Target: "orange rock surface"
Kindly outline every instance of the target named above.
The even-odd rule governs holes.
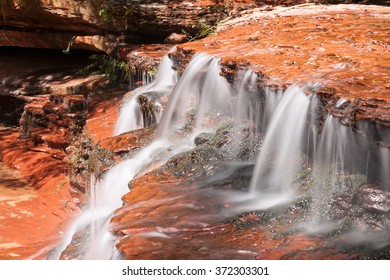
[[[296,83],[302,85],[309,83],[316,86],[315,91],[321,94],[329,95],[334,99],[342,98],[358,101],[357,114],[357,119],[368,119],[386,126],[390,126],[390,38],[390,7],[378,6],[350,5],[321,6],[308,4],[292,7],[261,8],[242,12],[241,16],[222,22],[218,28],[217,34],[199,41],[187,43],[179,46],[179,53],[205,52],[222,58],[222,63],[232,70],[239,68],[250,68],[262,75],[261,82],[264,85],[285,87],[290,84]]]
[[[122,99],[122,95],[111,98],[107,98],[103,100],[95,100],[90,106],[87,118],[86,124],[85,131],[92,139],[96,143],[100,140],[108,138],[112,136],[114,131],[117,118],[119,112]]]
[[[30,141],[18,139],[18,133],[13,129],[0,130],[0,154],[4,163],[15,168],[19,174],[16,176],[16,180],[23,183],[18,197],[15,201],[15,197],[7,196],[0,201],[1,224],[0,231],[0,259],[45,259],[48,253],[61,239],[61,234],[66,230],[69,219],[78,213],[76,202],[70,195],[69,186],[66,175],[66,166],[62,161],[53,157],[57,151],[45,148],[35,147]],[[12,183],[12,185],[5,185],[8,191],[19,188],[17,184]],[[5,193],[3,188],[0,195]],[[25,197],[21,201],[20,196]]]

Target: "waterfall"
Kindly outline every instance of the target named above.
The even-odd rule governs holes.
[[[315,222],[321,222],[327,219],[328,215],[327,216],[330,198],[334,197],[335,193],[341,191],[345,186],[344,177],[342,176],[345,172],[347,157],[353,154],[347,154],[347,148],[354,145],[348,141],[354,140],[349,133],[349,129],[346,127],[339,124],[337,119],[330,115],[326,119],[319,140],[317,149],[314,156],[314,166],[313,170],[314,178],[313,207],[313,214]]]
[[[264,130],[265,116],[263,112],[265,111],[263,101],[260,97],[260,92],[257,85],[258,83],[258,78],[256,73],[250,70],[246,71],[239,71],[236,83],[240,84],[236,88],[237,94],[234,111],[234,120],[238,123],[244,120],[248,120],[256,125],[256,131],[260,132]],[[265,98],[263,95],[263,99]]]
[[[279,91],[272,91],[268,88],[263,89],[263,97],[265,105],[260,107],[263,112],[257,112],[257,125],[260,129],[264,139],[257,160],[250,185],[249,192],[243,195],[234,195],[233,201],[239,202],[235,212],[244,211],[265,209],[285,203],[293,199],[295,190],[294,181],[298,173],[302,158],[302,152],[306,144],[307,125],[307,121],[311,105],[311,96],[306,96],[298,86],[290,86],[283,94]]]
[[[75,232],[89,226],[91,241],[87,244],[84,259],[113,259],[121,257],[115,248],[115,238],[110,232],[110,220],[115,210],[122,206],[121,197],[129,191],[129,182],[137,177],[143,169],[155,161],[163,163],[173,156],[194,148],[194,138],[201,132],[216,131],[218,125],[227,120],[232,120],[234,126],[238,127],[247,121],[254,124],[252,133],[261,135],[261,148],[257,157],[249,189],[246,193],[232,192],[234,213],[247,211],[266,210],[287,205],[302,196],[310,196],[309,219],[314,226],[337,218],[331,212],[332,199],[349,191],[356,191],[360,185],[369,181],[370,166],[374,161],[379,168],[380,183],[388,187],[390,158],[389,148],[376,146],[372,148],[372,141],[362,134],[358,134],[349,127],[342,125],[339,120],[330,114],[326,116],[322,125],[318,125],[320,101],[314,94],[306,94],[302,88],[294,85],[286,89],[258,88],[258,75],[252,71],[239,71],[235,84],[231,85],[220,75],[221,69],[218,58],[201,53],[194,56],[178,81],[169,58],[165,57],[160,66],[156,80],[152,83],[136,90],[127,99],[121,109],[114,135],[145,126],[139,96],[144,96],[165,109],[160,119],[156,110],[155,122],[158,123],[156,139],[132,157],[115,166],[93,185],[91,196],[91,205],[85,209],[68,233],[66,244]],[[300,186],[299,178],[303,169],[310,180],[305,187]],[[231,141],[239,144],[246,136],[242,135]],[[336,106],[344,105],[345,100],[340,100]],[[160,100],[170,97],[166,104]],[[225,176],[230,176],[232,172],[226,172]]]

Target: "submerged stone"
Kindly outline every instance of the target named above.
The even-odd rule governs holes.
[[[358,194],[357,199],[365,210],[371,211],[375,213],[384,214],[388,213],[390,210],[390,193],[379,188],[379,186],[371,185],[367,185],[360,188]]]

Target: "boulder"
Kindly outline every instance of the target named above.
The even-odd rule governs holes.
[[[187,41],[188,41],[188,37],[184,34],[172,33],[164,40],[165,43],[170,44],[178,44],[183,43]]]

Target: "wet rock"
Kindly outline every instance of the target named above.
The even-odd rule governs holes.
[[[362,208],[371,212],[382,214],[387,214],[390,210],[390,193],[381,189],[381,188],[375,185],[367,185],[360,188],[356,198],[357,202],[360,203]]]
[[[160,113],[161,113],[161,108],[154,102],[152,100],[149,96],[142,94],[138,97],[138,101],[140,110],[142,117],[143,123],[143,127],[148,127],[152,125],[156,124],[157,120],[156,116]]]
[[[390,194],[379,187],[375,185],[367,185],[359,184],[357,185],[350,185],[341,192],[329,200],[329,205],[324,207],[323,206],[322,218],[323,220],[326,216],[329,221],[337,222],[338,225],[332,234],[338,235],[345,232],[357,230],[359,232],[382,232],[390,231],[390,220],[388,213],[390,210]]]
[[[102,147],[100,142],[94,143],[88,135],[83,133],[78,135],[72,143],[66,150],[67,154],[68,154],[67,161],[70,165],[70,178],[71,182],[74,182],[74,187],[78,189],[85,189],[85,186],[89,186],[91,175],[99,179],[104,173],[106,171],[115,164],[114,154],[109,150]]]
[[[184,177],[193,180],[199,180],[205,176],[210,176],[219,171],[219,167],[223,168],[219,163],[226,160],[243,162],[255,158],[260,148],[260,136],[252,130],[252,123],[248,121],[240,124],[234,124],[229,122],[221,124],[219,128],[213,133],[200,133],[195,139],[196,148],[177,155],[171,158],[161,169],[178,177]]]
[[[81,231],[76,232],[72,238],[71,242],[61,254],[59,259],[62,260],[75,260],[82,259],[82,258],[86,252],[86,250],[83,244],[87,244],[90,240],[90,238],[89,234],[90,230],[88,226],[87,228]]]
[[[94,95],[89,97],[88,102],[88,115],[84,131],[86,131],[91,139],[96,143],[104,139],[110,138],[115,128],[115,124],[117,120],[122,98],[125,92],[112,89],[114,90],[107,92],[105,89],[104,94]]]
[[[39,139],[45,142],[50,146],[54,148],[65,148],[70,144],[71,138],[73,135],[78,133],[81,127],[85,124],[86,116],[86,109],[84,106],[74,107],[70,108],[61,103],[57,103],[58,99],[46,96],[33,101],[26,105],[20,120],[20,134],[24,137],[31,137],[35,139]],[[84,97],[80,96],[78,99],[84,104]],[[75,109],[81,109],[81,111],[75,111]],[[50,131],[54,132],[54,137],[50,132]]]
[[[35,145],[27,139],[22,139],[18,138],[17,130],[13,129],[9,129],[6,131],[1,131],[0,136],[0,157],[4,163],[18,170],[23,177],[31,186],[34,190],[35,196],[25,201],[21,201],[14,205],[2,202],[0,206],[1,213],[3,213],[2,224],[0,231],[3,243],[18,244],[8,248],[4,247],[0,248],[0,259],[46,259],[47,251],[54,247],[61,241],[62,237],[60,233],[64,229],[64,225],[68,223],[70,219],[74,217],[78,211],[75,202],[69,193],[69,185],[66,177],[64,173],[66,166],[61,160],[56,159],[51,155],[56,151],[49,149],[31,149]],[[15,213],[15,215],[8,215],[5,213]]]
[[[140,149],[148,144],[152,141],[156,127],[155,125],[142,129],[140,129],[118,135],[118,136],[111,137],[101,140],[101,147],[109,150],[117,154],[124,154],[129,155],[130,152]]]
[[[239,162],[232,163],[216,162],[211,164],[206,167],[206,171],[203,177],[197,179],[196,184],[198,187],[206,189],[213,189],[229,191],[248,191],[253,173],[254,165],[247,163],[237,163]]]
[[[221,156],[218,150],[213,147],[208,147],[202,146],[204,147],[197,147],[192,151],[190,156],[192,163],[205,163],[218,160]]]
[[[118,55],[125,61],[126,60],[132,76],[131,79],[131,84],[134,86],[141,85],[153,78],[157,74],[157,70],[161,60],[168,52],[174,45],[168,44],[147,44],[143,45],[129,45],[121,48]]]
[[[213,138],[214,134],[212,133],[202,133],[198,135],[197,135],[195,139],[194,140],[195,145],[197,146],[205,144],[210,144]]]

